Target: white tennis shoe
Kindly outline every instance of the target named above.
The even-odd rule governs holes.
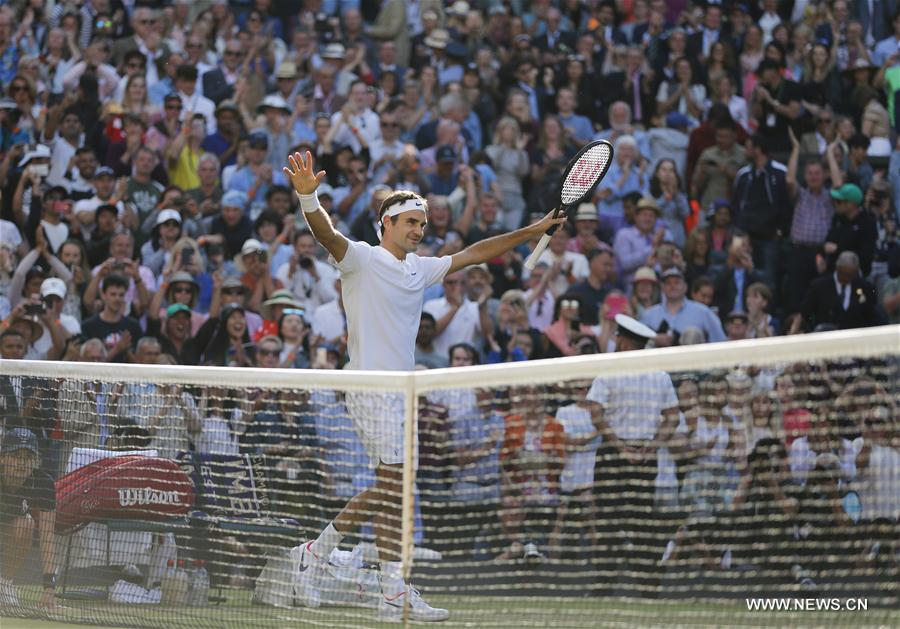
[[[406,590],[392,596],[383,595],[379,611],[379,619],[386,622],[402,622],[404,605],[408,599],[410,607],[409,619],[413,621],[426,622],[440,622],[448,619],[450,614],[448,610],[444,609],[431,607],[421,596],[418,590],[408,585]]]
[[[295,600],[305,607],[319,607],[321,599],[320,591],[325,569],[323,560],[315,555],[310,548],[314,541],[308,541],[291,549],[290,554],[293,569],[294,581],[294,594]]]

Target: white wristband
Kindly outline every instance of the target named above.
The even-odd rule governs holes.
[[[320,207],[318,197],[315,191],[311,194],[303,194],[296,192],[297,197],[300,203],[300,207],[304,213],[315,213]]]

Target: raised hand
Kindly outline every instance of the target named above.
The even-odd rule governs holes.
[[[290,167],[284,167],[283,171],[290,180],[296,192],[300,194],[312,194],[324,179],[326,175],[324,169],[314,173],[313,166],[313,158],[311,152],[307,151],[304,157],[299,151],[289,156],[288,159]]]

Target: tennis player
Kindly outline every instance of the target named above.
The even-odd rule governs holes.
[[[564,213],[554,219],[552,211],[534,225],[481,241],[451,256],[423,257],[414,254],[423,238],[428,216],[427,202],[415,192],[395,191],[383,201],[378,216],[381,243],[377,246],[351,241],[336,230],[317,200],[316,190],[327,173],[314,170],[311,153],[290,155],[284,173],[290,178],[312,234],[334,258],[341,276],[341,288],[347,317],[349,368],[364,370],[413,370],[415,342],[426,288],[441,282],[446,274],[487,261],[544,233],[549,228],[565,221]],[[376,466],[376,485],[354,497],[316,539],[292,549],[295,570],[301,571],[299,597],[306,606],[318,606],[318,587],[331,551],[349,534],[371,518],[381,567],[382,604],[379,612],[385,620],[399,619],[407,600],[412,621],[440,621],[449,618],[449,611],[430,607],[403,578],[400,564],[404,401],[401,394],[377,393],[347,394],[347,406],[361,439]]]

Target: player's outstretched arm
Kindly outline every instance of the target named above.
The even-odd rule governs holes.
[[[335,229],[327,213],[321,207],[313,195],[326,174],[324,170],[315,172],[313,168],[313,157],[308,150],[305,156],[298,152],[288,156],[289,166],[282,169],[291,182],[297,195],[300,199],[301,209],[313,235],[338,262],[342,261],[348,249],[348,239]]]
[[[541,235],[553,226],[565,222],[567,216],[561,211],[554,219],[554,211],[550,211],[546,216],[536,223],[505,234],[498,235],[478,242],[453,255],[448,274],[474,264],[484,263],[525,242]]]

